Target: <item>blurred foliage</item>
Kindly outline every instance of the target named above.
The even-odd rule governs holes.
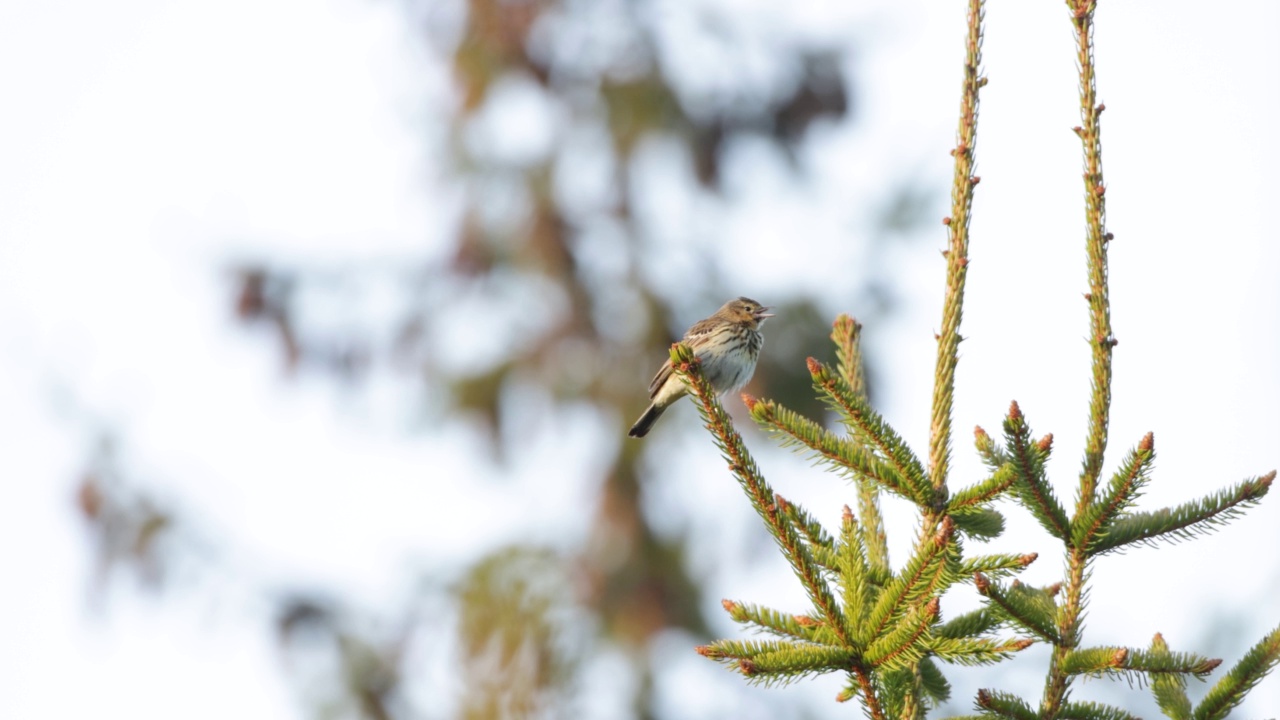
[[[507,458],[503,430],[513,418],[513,386],[538,388],[555,405],[593,405],[622,435],[646,404],[645,387],[670,342],[724,299],[744,292],[728,268],[736,249],[717,238],[700,238],[670,267],[660,256],[673,241],[643,217],[640,156],[656,142],[676,147],[691,187],[709,198],[723,198],[727,147],[743,138],[780,150],[798,179],[806,172],[798,151],[816,122],[848,123],[853,112],[846,46],[799,33],[746,39],[711,5],[666,5],[644,0],[422,0],[423,37],[455,83],[453,102],[439,109],[448,196],[429,198],[454,216],[444,251],[433,247],[388,269],[351,263],[320,267],[309,261],[240,261],[235,270],[234,314],[247,327],[269,329],[285,366],[357,383],[374,367],[390,367],[422,382],[425,414],[440,423],[462,419],[484,429],[496,458]],[[556,628],[545,613],[566,601],[542,587],[538,575],[571,577],[575,598],[594,618],[600,642],[631,657],[639,691],[633,701],[636,717],[655,716],[645,689],[653,680],[649,646],[659,633],[673,628],[706,637],[699,586],[688,574],[683,540],[659,537],[641,509],[641,455],[656,444],[620,440],[602,471],[593,531],[584,547],[569,560],[522,548],[479,561],[459,587],[459,664],[467,694],[463,717],[523,717],[530,708],[555,706],[579,659],[555,644]],[[329,668],[343,678],[344,700],[316,704],[317,714],[400,717],[405,635],[376,642],[334,602],[302,594],[277,596],[281,640],[323,635],[342,659]],[[859,315],[869,322],[891,310],[892,298],[869,267],[838,289],[806,287],[787,298],[758,298],[778,307],[750,393],[774,397],[804,413],[818,413],[802,359],[825,342],[830,318],[820,302],[863,300]],[[135,518],[108,523],[106,510],[84,511],[113,557],[146,557],[147,509]],[[375,286],[392,286],[397,303],[391,328],[331,319]],[[921,204],[919,189],[904,189],[883,212],[886,238],[905,227]],[[716,48],[715,82],[693,82],[700,70],[677,26]],[[547,141],[511,150],[506,133],[520,121],[548,126],[528,132]],[[108,507],[93,485],[81,506]],[[686,26],[668,21],[671,13],[684,13]]]
[[[562,563],[552,554],[527,548],[516,547],[494,553],[475,565],[457,590],[464,686],[460,696],[462,717],[471,720],[511,717],[564,717],[567,709],[566,690],[576,657],[571,646],[568,612],[574,605]]]
[[[171,511],[153,498],[129,486],[120,473],[115,458],[115,445],[110,439],[101,439],[78,485],[75,500],[78,511],[86,523],[97,555],[95,584],[100,588],[104,588],[113,570],[129,571],[143,586],[155,588],[164,585],[172,565],[168,558],[175,546],[175,522]]]

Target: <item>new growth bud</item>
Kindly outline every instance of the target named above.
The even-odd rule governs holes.
[[[975,444],[979,452],[985,454],[989,453],[993,450],[994,444],[989,434],[981,426],[975,426],[974,430]]]
[[[1053,434],[1051,433],[1045,436],[1036,443],[1037,449],[1042,453],[1047,453],[1052,450]]]
[[[986,595],[990,587],[990,581],[986,576],[979,572],[974,575],[975,588],[982,594]]]

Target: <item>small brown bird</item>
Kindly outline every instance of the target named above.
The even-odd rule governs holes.
[[[760,328],[765,319],[773,316],[770,309],[751,299],[740,297],[726,303],[712,316],[696,323],[687,331],[682,339],[700,360],[702,373],[716,391],[721,395],[738,390],[746,384],[754,373],[763,340]],[[687,385],[673,372],[672,363],[668,358],[648,387],[651,404],[630,429],[629,436],[637,438],[644,437],[666,408],[688,393]]]

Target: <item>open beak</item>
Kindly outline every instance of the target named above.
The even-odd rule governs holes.
[[[767,311],[774,309],[771,307],[763,307],[755,313],[754,312],[754,317],[758,320],[762,320],[766,318],[773,317],[775,314]]]

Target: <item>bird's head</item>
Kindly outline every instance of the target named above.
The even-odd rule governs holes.
[[[740,297],[726,303],[717,314],[735,322],[745,323],[754,329],[759,327],[768,317],[773,317],[773,313],[768,312],[771,308],[762,305],[756,301],[745,297]]]

